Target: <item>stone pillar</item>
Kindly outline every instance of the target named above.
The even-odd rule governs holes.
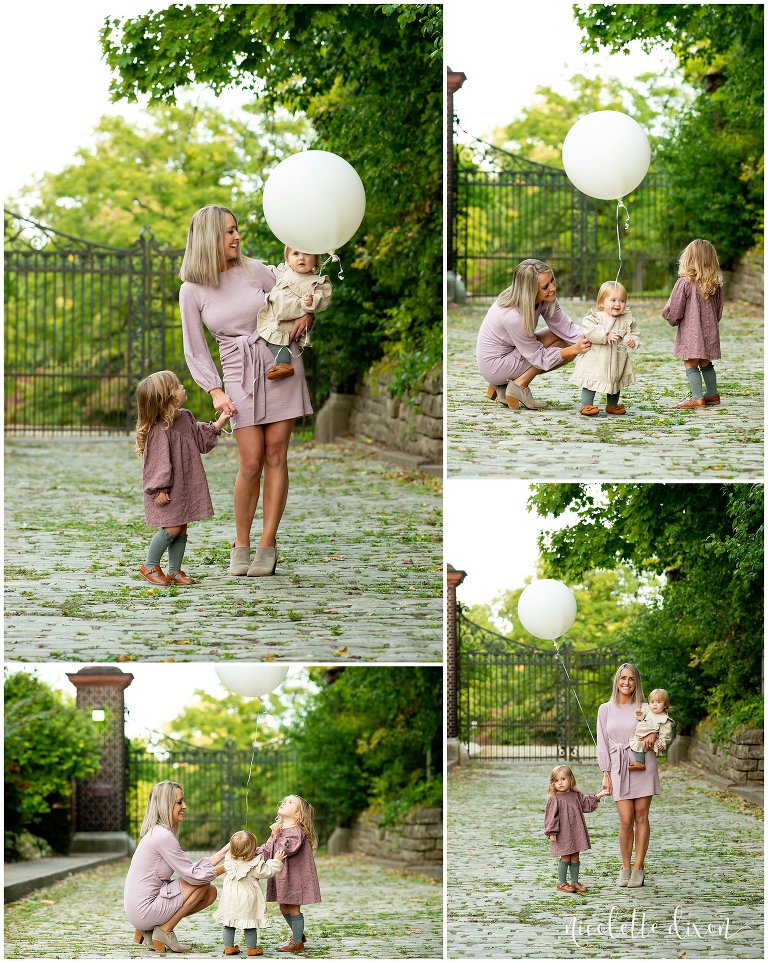
[[[80,852],[128,850],[130,842],[126,830],[126,750],[124,730],[124,691],[132,682],[134,677],[115,666],[90,666],[66,675],[77,690],[76,703],[78,709],[88,713],[97,713],[94,717],[102,728],[102,755],[100,769],[90,778],[77,781],[73,804],[73,822],[75,833],[71,851]]]
[[[453,244],[453,227],[455,192],[455,158],[453,146],[453,123],[454,117],[453,94],[461,88],[466,79],[466,75],[462,72],[454,72],[449,67],[447,72],[446,123],[446,217],[447,271],[452,273],[455,269],[455,260]]]
[[[446,621],[447,627],[446,668],[447,731],[447,754],[450,759],[452,755],[451,740],[458,740],[459,733],[458,718],[458,690],[459,680],[457,614],[456,588],[466,579],[466,572],[457,570],[452,565],[448,564],[447,569],[447,589],[446,593],[447,605]]]

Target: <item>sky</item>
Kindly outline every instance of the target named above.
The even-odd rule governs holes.
[[[533,4],[511,3],[507,0],[446,0],[445,45],[447,66],[452,70],[465,73],[468,79],[454,97],[454,109],[463,128],[470,134],[486,140],[495,129],[516,119],[524,108],[533,104],[535,87],[546,85],[566,94],[569,89],[566,78],[577,72],[603,76],[614,76],[626,83],[643,73],[671,71],[677,62],[670,52],[657,48],[649,55],[644,54],[637,43],[631,45],[629,54],[583,54],[580,49],[581,33],[573,21],[572,4],[563,0],[542,0]]]
[[[118,666],[121,670],[134,676],[133,682],[125,689],[126,721],[126,734],[131,738],[146,737],[148,730],[159,730],[164,723],[172,721],[185,707],[193,702],[193,692],[199,688],[221,699],[228,691],[219,680],[213,663],[125,663]],[[74,696],[76,690],[65,675],[83,669],[83,663],[35,663],[29,664],[12,662],[5,665],[7,672],[22,671],[35,675],[55,688]],[[284,684],[293,681],[308,682],[306,671],[300,666],[291,666]],[[258,712],[258,704],[254,701],[254,707]]]
[[[447,482],[445,493],[445,560],[455,568],[467,572],[467,577],[457,591],[458,600],[468,605],[487,603],[502,592],[524,586],[527,578],[535,578],[538,555],[537,537],[540,531],[560,528],[573,522],[577,516],[568,512],[557,519],[544,519],[525,509],[531,486],[522,481],[485,479],[479,480],[452,479]]]
[[[167,0],[88,0],[64,4],[58,0],[36,0],[32,8],[22,3],[9,4],[4,10],[0,60],[0,74],[3,92],[19,92],[16,96],[4,95],[2,106],[3,129],[14,133],[16,147],[2,152],[0,171],[4,200],[43,172],[57,172],[73,161],[77,150],[93,142],[92,132],[103,114],[122,116],[134,123],[141,118],[144,104],[110,103],[108,91],[111,73],[101,59],[102,53],[98,35],[106,17],[124,19],[169,6]],[[238,91],[226,92],[218,100],[197,90],[193,96],[234,111],[247,98]]]

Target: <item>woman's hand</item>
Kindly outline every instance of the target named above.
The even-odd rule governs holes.
[[[605,772],[603,775],[602,784],[602,788],[608,791],[608,793],[612,794],[612,781],[610,772]]]
[[[153,499],[156,505],[160,507],[167,505],[170,501],[170,497],[168,493],[163,491],[158,493]]]
[[[659,736],[655,733],[651,733],[643,739],[643,748],[646,753],[651,750],[655,744]]]
[[[585,336],[581,335],[578,340],[574,344],[560,349],[561,357],[566,361],[570,360],[578,355],[586,354],[591,350],[592,346]]]
[[[220,388],[214,388],[209,391],[215,410],[220,414],[224,414],[231,416],[236,414],[237,410],[228,395]]]
[[[307,332],[313,325],[314,321],[314,317],[311,313],[307,313],[294,321],[290,335],[291,341],[296,340]]]

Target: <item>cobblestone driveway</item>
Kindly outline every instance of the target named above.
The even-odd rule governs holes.
[[[293,445],[290,456],[291,490],[279,538],[280,563],[275,578],[235,578],[228,575],[228,544],[233,529],[231,491],[238,461],[233,439],[222,443],[204,459],[216,513],[213,519],[190,525],[184,569],[199,582],[189,588],[154,589],[138,576],[152,531],[144,526],[139,463],[129,439],[11,439],[6,446],[5,510],[6,658],[33,661],[175,660],[179,661],[239,658],[321,662],[350,661],[442,661],[442,500],[438,482],[421,473],[409,475],[395,470],[361,447],[323,446],[305,442]]]
[[[674,768],[661,764],[661,795],[654,800],[650,811],[651,839],[646,865],[646,886],[637,890],[620,889],[614,884],[619,870],[617,810],[609,798],[586,818],[593,848],[581,856],[581,880],[590,890],[585,895],[556,892],[556,859],[551,857],[542,829],[549,773],[554,763],[476,763],[451,772],[448,787],[448,953],[450,958],[714,958],[763,959],[763,814],[731,795],[707,788],[690,765]],[[599,772],[595,764],[573,766],[580,791],[595,793],[600,785]]]
[[[763,317],[759,309],[741,302],[727,303],[721,328],[723,359],[715,363],[723,404],[702,410],[677,410],[674,405],[688,396],[682,363],[673,357],[674,331],[660,315],[664,301],[632,303],[632,310],[638,320],[642,343],[635,355],[636,383],[621,396],[629,411],[627,416],[607,416],[603,410],[605,397],[596,396],[601,415],[590,418],[579,415],[580,390],[569,383],[573,365],[535,379],[532,386],[534,396],[548,404],[547,410],[513,412],[485,398],[486,385],[476,369],[475,350],[477,332],[491,301],[448,308],[448,477],[514,477],[533,481],[571,479],[637,480],[641,481],[729,479],[761,480],[763,471]],[[587,308],[583,302],[563,301],[564,310],[577,324]]]
[[[442,884],[424,877],[383,869],[354,856],[335,857],[317,856],[323,902],[304,908],[308,944],[301,957],[324,958],[443,958]],[[80,873],[5,906],[5,958],[102,959],[157,960],[155,953],[131,942],[133,930],[123,914],[123,887],[128,860]],[[177,930],[178,939],[194,946],[183,958],[222,958],[221,926],[212,919],[214,907],[182,921]],[[276,948],[289,937],[288,929],[274,904],[268,905],[273,924],[259,933],[265,959],[289,957]],[[242,946],[242,932],[235,935]]]

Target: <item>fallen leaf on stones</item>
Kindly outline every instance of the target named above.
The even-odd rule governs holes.
[[[123,654],[118,656],[117,657],[117,661],[120,662],[128,662],[132,661],[132,656]]]
[[[340,648],[333,653],[338,656],[348,654],[348,647],[344,646],[344,647]]]
[[[270,662],[274,661],[274,656],[272,655],[266,655],[263,661]]]
[[[173,657],[169,657],[164,660],[164,662],[169,663],[175,662],[175,660]]]
[[[346,560],[346,555],[332,555],[325,557],[324,561],[337,561]]]
[[[409,559],[403,559],[401,562],[402,565],[413,565],[414,563],[412,558],[407,558]]]

